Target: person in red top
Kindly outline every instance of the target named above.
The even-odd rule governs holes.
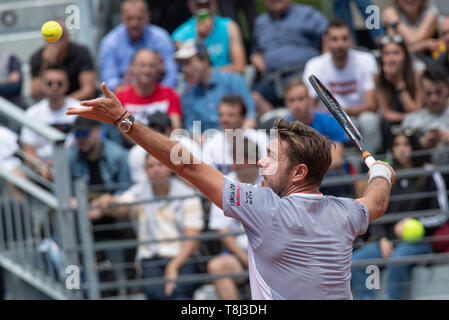
[[[157,81],[160,61],[158,53],[146,48],[144,48],[137,51],[130,65],[130,70],[134,78],[134,83],[117,93],[117,97],[128,112],[132,114],[141,122],[146,123],[146,119],[152,114],[158,111],[168,114],[173,124],[174,128],[180,128],[182,124],[181,118],[182,116],[180,100],[176,92],[172,89],[164,86]]]

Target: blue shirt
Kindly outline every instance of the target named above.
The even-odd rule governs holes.
[[[186,92],[182,98],[182,106],[183,112],[184,128],[191,133],[193,132],[193,121],[201,121],[201,127],[202,131],[213,128],[220,129],[218,111],[218,107],[223,97],[229,95],[240,95],[246,104],[247,112],[247,118],[255,119],[255,108],[250,91],[243,77],[238,74],[227,72],[222,72],[212,69],[209,87],[204,88],[200,83],[195,84]]]
[[[105,36],[100,45],[99,54],[99,64],[102,80],[105,81],[109,88],[113,89],[120,84],[128,69],[131,61],[136,51],[142,48],[148,48],[153,50],[159,52],[164,62],[165,76],[162,82],[165,86],[176,87],[177,79],[177,66],[174,59],[174,55],[175,49],[168,32],[158,26],[148,25],[144,28],[144,32],[142,38],[136,42],[132,42],[129,36],[125,24],[120,24]]]
[[[102,145],[102,150],[98,165],[100,175],[104,185],[120,184],[120,185],[116,192],[121,192],[125,191],[131,182],[128,161],[128,151],[110,140],[104,139]],[[90,177],[89,166],[86,157],[79,152],[77,145],[73,145],[68,151],[68,156],[72,178],[72,182],[82,178],[88,185],[90,182]]]
[[[231,64],[231,60],[229,46],[229,38],[228,27],[232,19],[218,16],[214,16],[214,25],[210,34],[205,38],[204,43],[206,46],[211,59],[212,66],[217,67],[226,66]],[[197,22],[195,17],[192,17],[180,26],[173,32],[172,37],[174,41],[184,42],[190,39],[197,38],[196,25]]]
[[[310,126],[311,127],[316,130],[323,135],[328,137],[334,142],[346,142],[348,139],[344,130],[335,118],[334,118],[329,114],[321,112],[314,111],[314,118]],[[292,121],[296,120],[292,116],[289,116],[285,119]]]
[[[297,66],[303,67],[309,59],[320,54],[321,39],[328,25],[327,19],[318,11],[310,6],[296,4],[292,4],[279,18],[275,19],[269,13],[265,13],[256,18],[253,35],[253,52],[259,52],[263,54],[267,70],[269,72],[277,70],[282,67]]]

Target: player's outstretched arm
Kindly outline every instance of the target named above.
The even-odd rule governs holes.
[[[376,161],[371,168],[368,174],[369,176],[369,182],[362,198],[357,199],[357,201],[362,203],[367,207],[369,214],[369,221],[371,222],[384,214],[388,207],[390,196],[391,185],[395,182],[396,174],[392,167],[386,163],[381,161]]]
[[[182,158],[187,156],[190,161],[188,164],[174,164],[171,158],[171,150],[179,143],[171,140],[167,137],[152,130],[136,120],[131,130],[127,135],[165,165],[197,187],[206,197],[220,208],[222,208],[222,195],[223,175],[216,169],[204,163],[196,164],[193,163],[193,156],[184,148],[182,151]],[[107,87],[105,83],[102,83],[101,88],[105,97],[81,102],[82,108],[69,107],[66,115],[77,115],[92,119],[109,123],[113,123],[122,118],[126,118],[125,110],[118,99]],[[181,150],[178,145],[175,150]],[[178,158],[181,158],[180,152]]]

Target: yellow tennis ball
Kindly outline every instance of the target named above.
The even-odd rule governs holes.
[[[421,222],[415,219],[409,219],[404,224],[402,237],[404,241],[411,242],[416,242],[420,240],[424,235],[425,234],[425,230]]]
[[[54,42],[58,41],[61,37],[63,31],[61,26],[58,22],[54,21],[46,21],[48,22],[44,23],[41,29],[41,32],[44,39],[49,42]]]

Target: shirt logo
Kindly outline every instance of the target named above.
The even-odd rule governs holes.
[[[359,92],[358,91],[357,82],[356,80],[348,80],[350,81],[333,82],[329,82],[329,87],[331,92],[335,95],[345,96],[348,95]]]
[[[367,216],[367,214],[363,206],[357,201],[355,201],[359,207],[360,209],[361,215],[366,218]]]
[[[240,206],[241,200],[241,198],[240,193],[241,189],[239,185],[237,188],[236,204],[238,206]]]
[[[253,198],[252,191],[249,191],[245,192],[246,199],[245,203],[249,204],[253,204]]]
[[[229,201],[231,206],[235,206],[235,186],[234,184],[230,184],[230,186]]]

